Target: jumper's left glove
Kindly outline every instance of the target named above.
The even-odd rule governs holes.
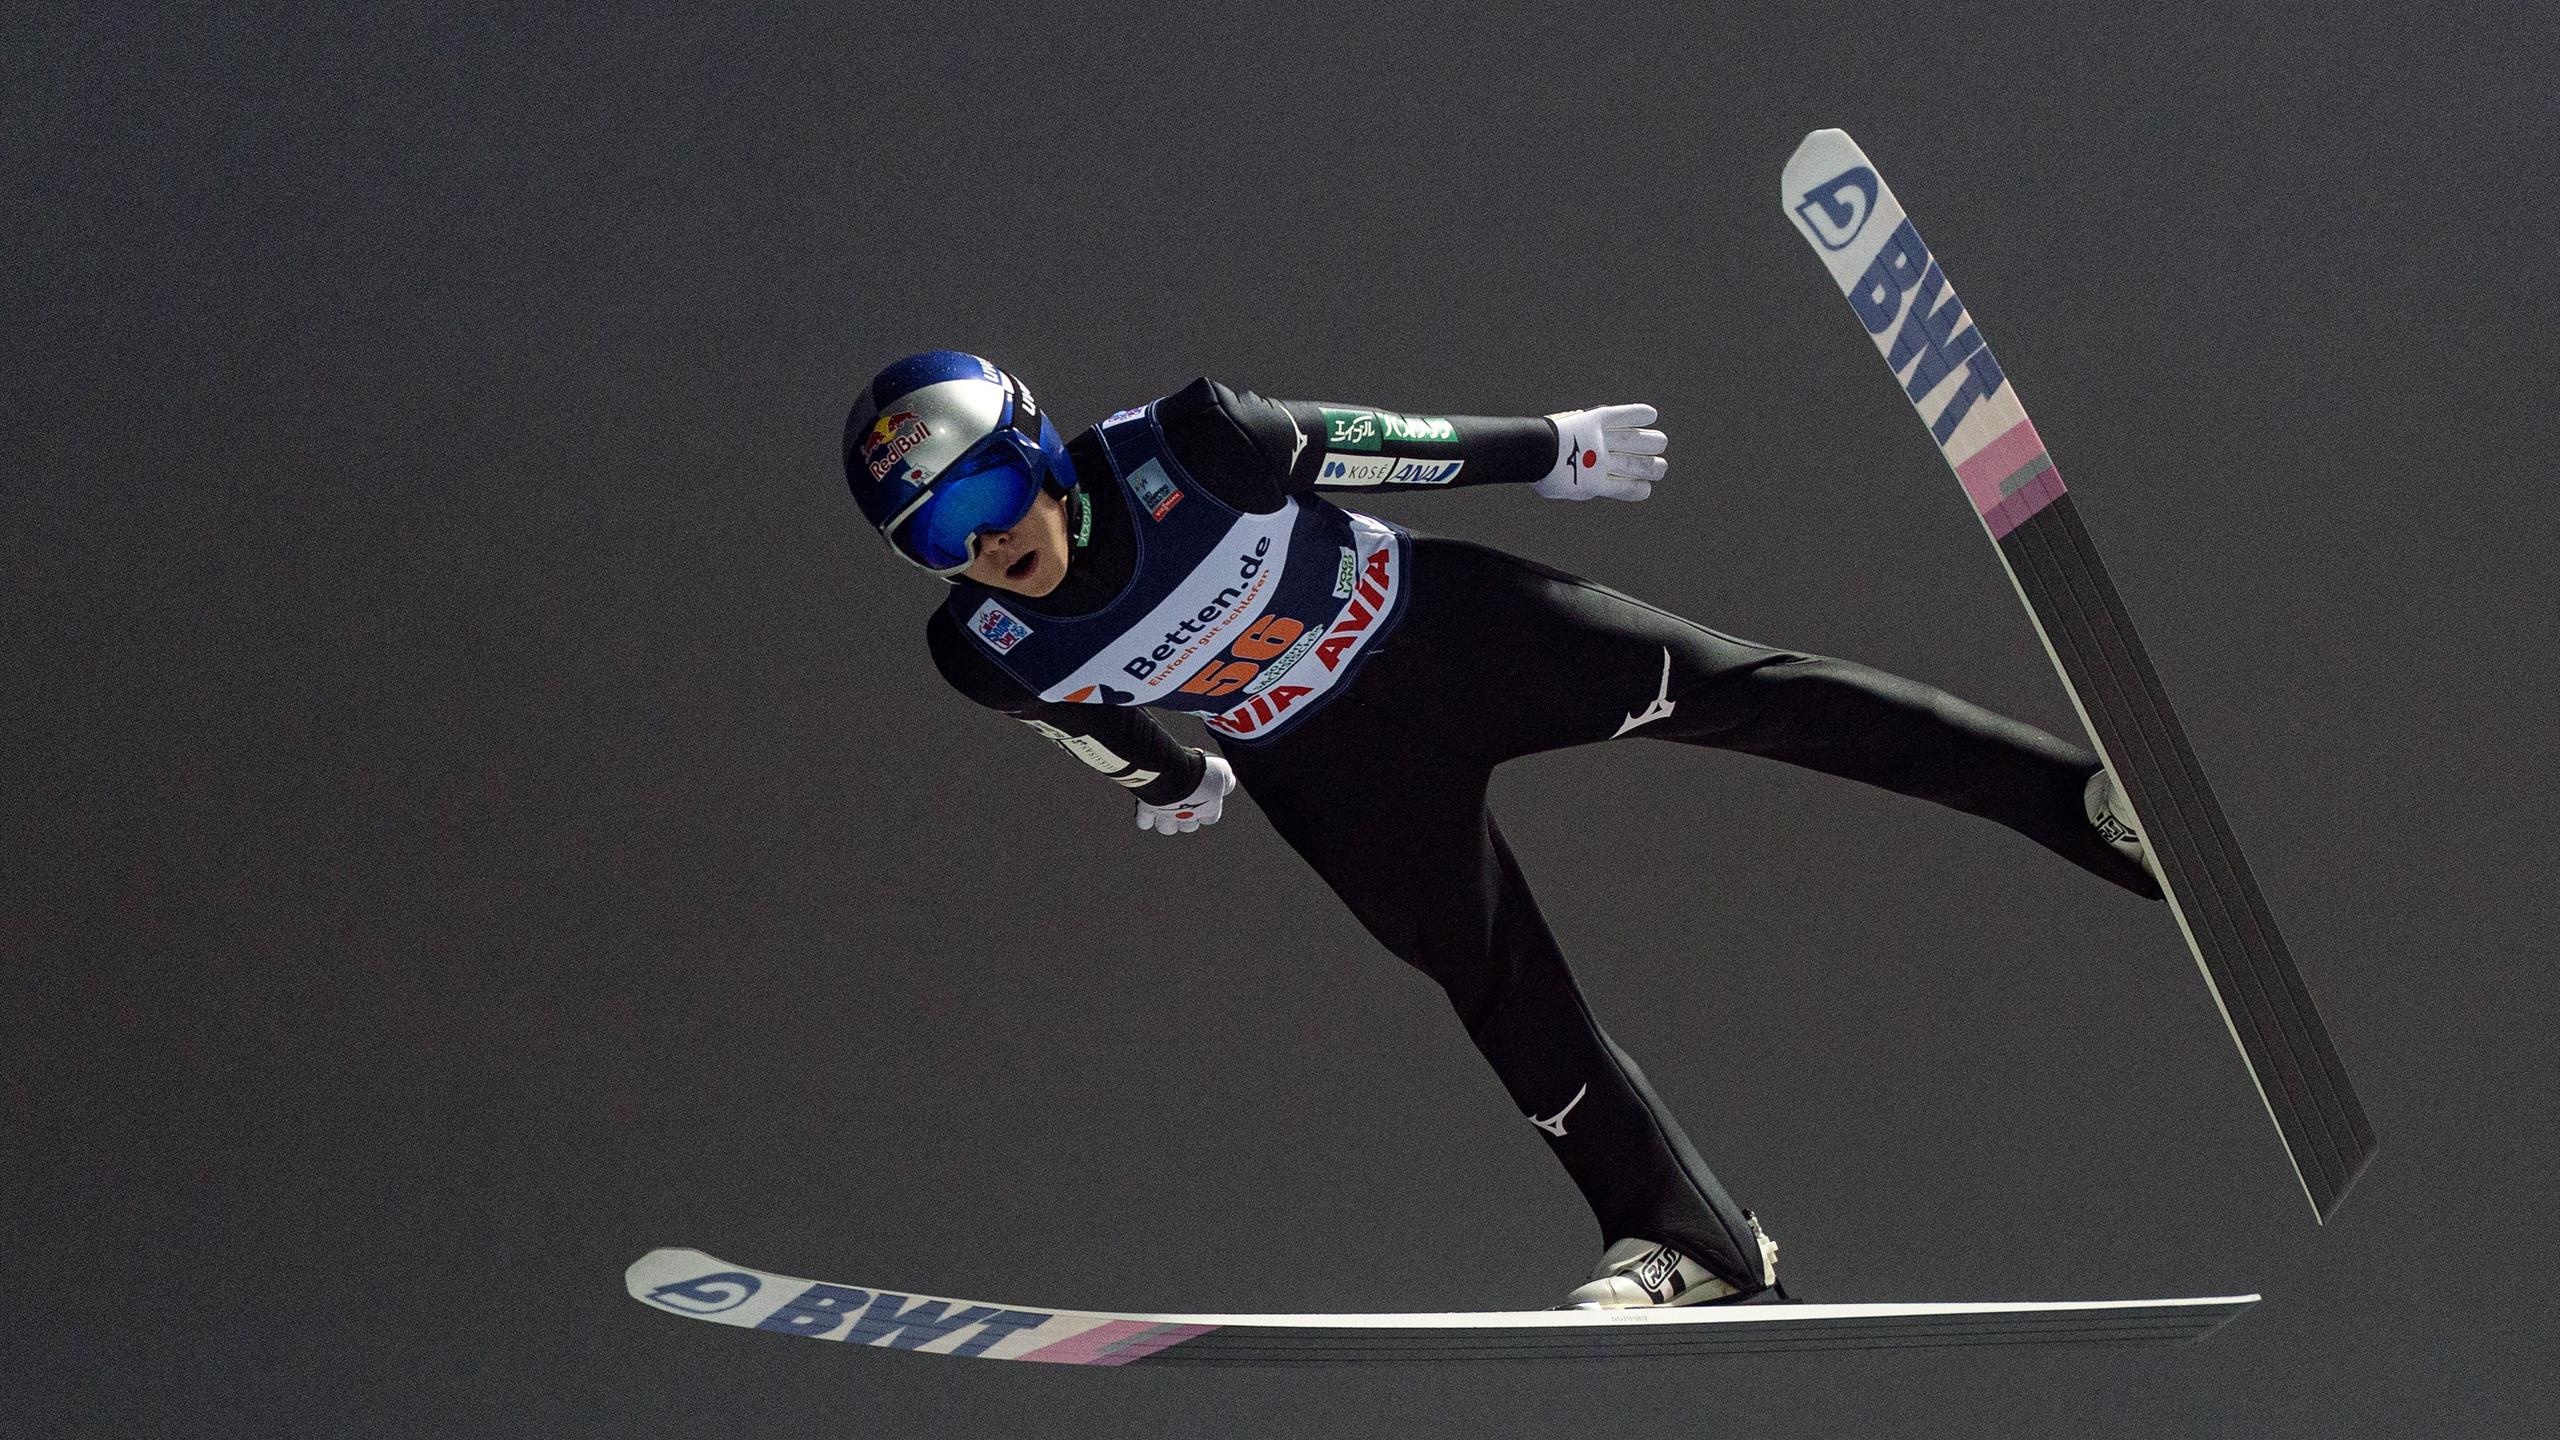
[[[1203,779],[1190,795],[1170,805],[1158,806],[1139,801],[1137,811],[1137,826],[1142,830],[1151,830],[1168,836],[1195,831],[1204,825],[1215,824],[1221,817],[1224,797],[1233,790],[1237,782],[1229,764],[1219,755],[1206,755]]]
[[[1642,404],[1624,404],[1547,415],[1559,433],[1559,458],[1550,473],[1532,486],[1536,493],[1550,499],[1581,500],[1605,498],[1627,501],[1642,501],[1667,470],[1667,435],[1650,427],[1658,417],[1654,407]]]

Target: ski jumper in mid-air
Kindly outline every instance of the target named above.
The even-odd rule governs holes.
[[[1776,1246],[1722,1188],[1636,1065],[1593,1017],[1488,806],[1493,768],[1523,755],[1626,738],[1671,741],[1765,756],[1944,805],[2007,826],[2099,876],[2147,897],[2160,893],[2095,752],[1921,684],[1848,662],[1746,642],[1564,572],[1476,544],[1424,535],[1338,506],[1328,495],[1523,484],[1546,498],[1643,500],[1668,467],[1653,410],[1635,404],[1520,418],[1409,415],[1363,405],[1269,400],[1203,380],[1065,439],[1017,380],[979,357],[937,350],[882,370],[853,406],[844,436],[847,477],[861,509],[900,555],[951,583],[925,637],[938,669],[965,696],[1019,719],[1135,795],[1137,826],[1171,836],[1214,823],[1239,780],[1283,837],[1386,948],[1442,986],[1466,1031],[1593,1208],[1605,1249],[1569,1305],[1611,1307],[1744,1301],[1777,1295]],[[1215,734],[1222,756],[1181,745],[1146,709],[1189,711]]]

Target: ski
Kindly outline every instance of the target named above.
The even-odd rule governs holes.
[[[626,1271],[627,1293],[657,1310],[735,1327],[891,1349],[973,1358],[1104,1366],[1135,1364],[1230,1366],[1286,1364],[1601,1359],[1778,1351],[2195,1341],[2205,1337],[2258,1300],[2258,1295],[2062,1303],[1780,1304],[1638,1310],[1554,1310],[1396,1314],[1129,1314],[977,1302],[864,1286],[832,1284],[750,1270],[691,1249],[653,1250]]]
[[[2171,908],[2318,1217],[2324,1222],[2371,1158],[2375,1137],[2320,1017],[2135,631],[2021,401],[1905,211],[1867,156],[1844,131],[1829,128],[1808,135],[1784,167],[1782,204],[1848,299],[1971,500],[2089,734],[2146,836]]]

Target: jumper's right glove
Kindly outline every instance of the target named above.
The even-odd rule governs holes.
[[[1658,417],[1654,407],[1642,404],[1624,404],[1547,415],[1559,433],[1559,457],[1553,469],[1531,487],[1544,498],[1574,500],[1605,498],[1627,501],[1642,501],[1667,470],[1667,435],[1650,427]]]
[[[1170,805],[1158,806],[1142,801],[1138,802],[1136,819],[1138,828],[1168,835],[1194,832],[1202,826],[1216,823],[1221,817],[1224,797],[1233,790],[1237,782],[1230,766],[1221,756],[1204,755],[1205,767],[1202,782],[1190,795]]]

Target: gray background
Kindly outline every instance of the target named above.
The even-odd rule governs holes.
[[[2550,861],[2553,34],[2548,10],[2253,5],[2246,14],[1848,5],[859,8],[14,7],[5,41],[5,689],[5,1411],[30,1434],[1104,1434],[2534,1435],[2555,1421]],[[948,344],[999,355],[1077,424],[1205,373],[1277,394],[1484,413],[1650,399],[1675,438],[1673,477],[1643,509],[1455,492],[1376,508],[1570,567],[1749,637],[1855,656],[2060,728],[2072,717],[1955,485],[1776,200],[1779,166],[1808,128],[1852,131],[1914,209],[2052,442],[2362,1085],[2385,1147],[2331,1228],[2316,1229],[2168,918],[1974,822],[1758,761],[1626,744],[1506,770],[1496,802],[1598,1006],[1823,1300],[2267,1293],[2267,1303],[2206,1346],[1320,1372],[1069,1372],[866,1353],[680,1323],[623,1298],[620,1268],[659,1243],[849,1282],[1126,1310],[1472,1308],[1549,1304],[1596,1251],[1586,1213],[1423,983],[1368,942],[1249,807],[1179,843],[1134,834],[1122,795],[939,683],[917,634],[938,587],[887,562],[843,494],[835,438],[852,387],[897,352]]]

